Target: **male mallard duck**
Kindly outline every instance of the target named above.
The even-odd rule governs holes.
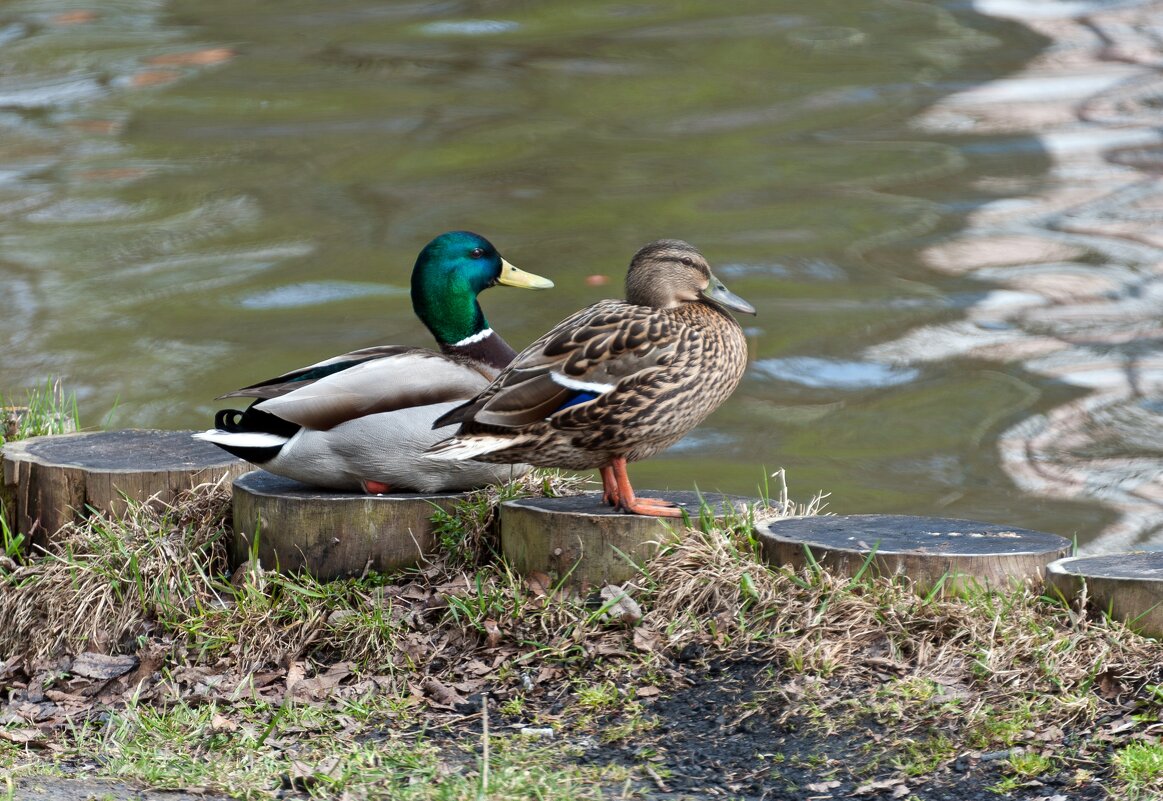
[[[483,389],[516,353],[488,324],[476,296],[496,283],[531,288],[552,288],[552,281],[520,270],[504,260],[489,241],[471,232],[449,232],[435,238],[420,252],[412,273],[412,308],[438,341],[441,352],[406,346],[380,346],[354,351],[221,396],[259,398],[245,411],[225,409],[215,415],[216,429],[194,435],[269,471],[314,486],[339,490],[440,492],[467,489],[502,481],[515,473],[511,468],[474,461],[438,463],[421,457],[425,449],[453,432],[433,430],[434,420]]]
[[[438,418],[436,425],[461,424],[456,436],[429,449],[430,458],[443,460],[461,458],[577,469],[600,468],[606,502],[629,513],[670,517],[681,517],[682,511],[665,500],[636,497],[626,472],[627,462],[644,459],[674,444],[721,404],[736,388],[746,368],[747,348],[742,328],[726,309],[755,314],[754,307],[729,291],[712,273],[706,260],[693,246],[679,240],[661,240],[644,246],[632,259],[626,279],[626,301],[602,300],[570,316],[522,352],[481,394]]]

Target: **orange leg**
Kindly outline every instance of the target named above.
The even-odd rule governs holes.
[[[630,484],[626,468],[626,460],[620,456],[612,460],[609,469],[617,480],[618,500],[617,507],[629,513],[651,516],[681,518],[684,511],[677,505],[665,500],[656,498],[637,498]]]
[[[616,476],[614,470],[611,466],[606,466],[599,469],[603,485],[603,503],[615,507],[619,507],[619,490]]]

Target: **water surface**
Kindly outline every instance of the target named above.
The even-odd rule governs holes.
[[[407,277],[418,248],[441,230],[467,228],[487,235],[514,264],[553,278],[558,289],[535,295],[500,287],[482,298],[491,323],[519,348],[584,303],[617,293],[630,254],[651,238],[680,237],[699,245],[731,288],[758,308],[748,327],[754,363],[732,401],[671,452],[631,469],[637,485],[752,493],[769,472],[786,468],[794,497],[827,490],[832,512],[899,512],[985,519],[1090,538],[1113,516],[1099,502],[1054,500],[1019,489],[1001,466],[996,440],[1008,426],[1054,407],[1079,390],[1015,365],[958,356],[912,363],[869,350],[930,326],[963,322],[970,308],[1020,301],[993,286],[935,270],[917,255],[926,243],[956,234],[973,210],[1008,196],[1015,180],[1039,180],[1049,164],[1042,143],[1025,133],[976,136],[918,128],[912,121],[943,98],[1013,73],[1048,43],[1016,22],[982,17],[963,5],[897,1],[624,3],[260,2],[117,0],[78,13],[74,4],[29,0],[0,8],[0,295],[4,317],[0,385],[9,390],[60,375],[78,393],[85,425],[203,428],[223,392],[345,350],[385,342],[430,344],[408,307]]]

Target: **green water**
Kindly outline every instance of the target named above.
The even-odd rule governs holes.
[[[1005,425],[1051,403],[1053,391],[1035,379],[991,365],[957,362],[919,370],[866,363],[860,351],[924,323],[955,318],[982,285],[965,286],[919,267],[914,254],[926,242],[956,229],[965,210],[990,198],[981,177],[1038,174],[1044,162],[1018,143],[976,149],[909,128],[912,115],[945,93],[1013,71],[1045,44],[1021,28],[934,3],[834,0],[821,2],[529,3],[127,1],[102,3],[94,20],[60,18],[72,5],[39,1],[0,6],[0,309],[9,322],[0,336],[0,388],[21,387],[57,375],[78,392],[84,424],[206,428],[220,393],[348,349],[386,342],[429,344],[408,306],[407,279],[416,251],[436,233],[462,227],[487,235],[511,262],[556,281],[552,293],[493,289],[482,298],[492,325],[519,349],[570,311],[617,292],[630,254],[651,238],[680,237],[700,246],[727,284],[760,311],[747,320],[755,363],[732,400],[675,450],[631,469],[638,486],[753,492],[767,473],[785,467],[794,498],[827,490],[832,512],[903,512],[974,517],[1086,536],[1105,519],[1102,510],[1024,497],[1000,471],[992,439]],[[208,64],[173,63],[173,54],[209,51]],[[608,286],[592,286],[590,275],[611,276]]]

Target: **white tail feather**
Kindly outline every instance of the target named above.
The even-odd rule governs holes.
[[[476,436],[464,439],[453,437],[438,443],[425,452],[424,458],[436,460],[458,460],[471,459],[483,454],[491,453],[505,448],[513,444],[512,438],[496,436]]]
[[[269,433],[255,432],[230,432],[217,429],[213,429],[191,435],[195,439],[236,447],[255,448],[276,447],[284,445],[289,438]]]

